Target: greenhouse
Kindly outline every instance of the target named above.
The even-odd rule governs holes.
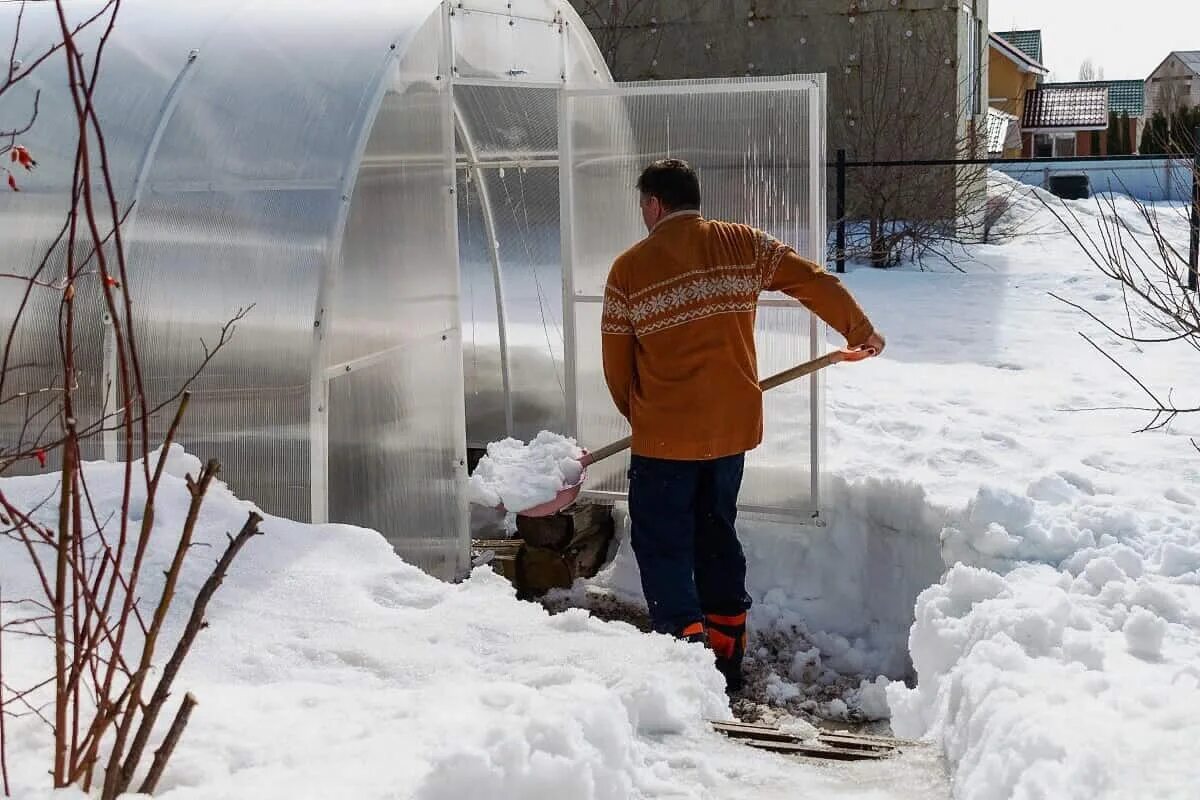
[[[556,0],[126,1],[106,48],[96,105],[104,127],[114,183],[126,214],[123,230],[147,391],[164,397],[191,375],[222,324],[249,307],[231,342],[198,377],[179,441],[202,458],[218,458],[232,491],[272,513],[303,521],[347,523],[377,529],[411,562],[444,579],[461,575],[469,560],[470,528],[464,489],[470,453],[506,436],[529,439],[542,429],[563,432],[594,448],[626,433],[601,375],[599,319],[605,277],[614,257],[644,235],[633,186],[644,164],[667,155],[687,159],[701,172],[707,215],[755,223],[820,262],[825,252],[824,76],[613,84],[598,48],[570,4]],[[38,93],[39,112],[27,140],[40,164],[21,192],[4,194],[0,226],[6,269],[33,269],[48,249],[69,207],[75,138],[65,64],[56,58],[0,99],[6,129]],[[808,521],[819,511],[821,398],[816,376],[799,393],[811,410],[801,431],[772,424],[782,403],[795,405],[798,393],[767,397],[767,443],[748,462],[743,500],[745,511]],[[758,316],[760,372],[766,374],[807,360],[825,349],[818,323],[801,305],[784,296],[763,297]],[[82,369],[75,402],[93,419],[114,411],[108,325],[95,300],[76,356]],[[45,365],[57,357],[57,304],[45,299],[17,344],[26,362]],[[52,4],[28,4],[21,20],[18,60],[55,42],[59,23]],[[604,502],[623,498],[625,465],[614,458],[593,469],[584,496]],[[26,421],[18,403],[0,407],[0,437],[8,441]],[[21,3],[3,3],[0,26],[11,39]],[[120,458],[112,436],[92,443],[91,458]],[[9,328],[18,298],[0,295],[0,322]],[[81,20],[103,4],[90,0],[68,6]],[[152,439],[162,439],[170,414],[153,422]],[[80,36],[93,47],[101,30]]]

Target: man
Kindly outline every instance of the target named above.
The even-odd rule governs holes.
[[[763,414],[754,340],[755,312],[760,291],[779,290],[797,299],[844,336],[850,346],[882,352],[885,342],[838,279],[768,235],[749,226],[708,220],[700,215],[700,184],[694,171],[682,160],[665,160],[649,165],[638,179],[641,211],[649,235],[617,258],[607,281],[602,321],[604,374],[615,405],[631,423],[633,435],[629,493],[632,544],[640,569],[643,589],[655,630],[709,645],[731,693],[741,688],[746,619],[751,600],[745,589],[746,562],[735,528],[737,501],[745,454],[762,442]]]

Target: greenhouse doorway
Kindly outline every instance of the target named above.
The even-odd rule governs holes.
[[[600,318],[606,277],[616,255],[645,235],[634,188],[642,167],[659,158],[682,158],[700,174],[705,216],[750,224],[783,241],[814,262],[826,262],[825,181],[825,79],[822,74],[760,78],[662,81],[565,88],[560,109],[562,177],[568,432],[593,447],[628,435],[628,426],[609,400],[600,366]],[[748,455],[741,499],[743,512],[805,520],[817,518],[820,510],[821,378],[820,373],[765,396],[765,427],[763,444]],[[798,302],[779,293],[761,296],[755,322],[759,373],[767,376],[816,357],[825,351],[823,325]],[[625,499],[628,457],[608,459],[593,468],[584,496],[601,500]],[[679,291],[702,291],[703,286],[683,283]]]
[[[593,447],[628,434],[626,425],[612,406],[601,375],[599,320],[605,278],[615,256],[644,235],[633,189],[642,166],[657,158],[682,157],[697,167],[704,184],[706,214],[760,226],[820,264],[825,256],[824,84],[822,75],[775,78],[588,85],[516,86],[455,82],[457,185],[468,447],[476,459],[488,442],[510,436],[526,441],[542,430],[565,431]],[[820,493],[821,380],[817,376],[768,399],[768,438],[749,461],[743,511],[807,518],[818,515]],[[790,297],[763,297],[758,314],[760,369],[764,374],[789,367],[822,353],[822,333],[816,319]],[[615,458],[596,467],[586,496],[605,501],[624,499],[626,461]],[[784,411],[806,408],[799,418]]]

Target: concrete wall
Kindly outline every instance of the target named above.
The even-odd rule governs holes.
[[[1163,158],[1131,161],[1111,161],[1077,162],[1051,161],[1034,164],[998,164],[994,167],[1024,184],[1047,188],[1050,176],[1056,174],[1088,174],[1093,193],[1110,192],[1125,194],[1144,201],[1161,201],[1186,202],[1191,199],[1191,162]]]
[[[836,149],[845,148],[851,160],[887,160],[967,157],[969,145],[981,156],[986,141],[988,0],[691,0],[572,0],[595,36],[617,81],[825,72],[829,81],[828,140],[831,161]],[[971,81],[970,42],[978,46],[979,82]],[[931,193],[954,200],[952,171],[942,170],[942,180],[950,181],[950,190]],[[971,102],[973,86],[980,95],[977,115]],[[983,21],[972,34],[974,17]]]

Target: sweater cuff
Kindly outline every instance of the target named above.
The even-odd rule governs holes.
[[[859,323],[855,325],[848,331],[844,333],[848,347],[853,348],[858,347],[866,343],[869,338],[876,333],[868,318],[864,317]]]

